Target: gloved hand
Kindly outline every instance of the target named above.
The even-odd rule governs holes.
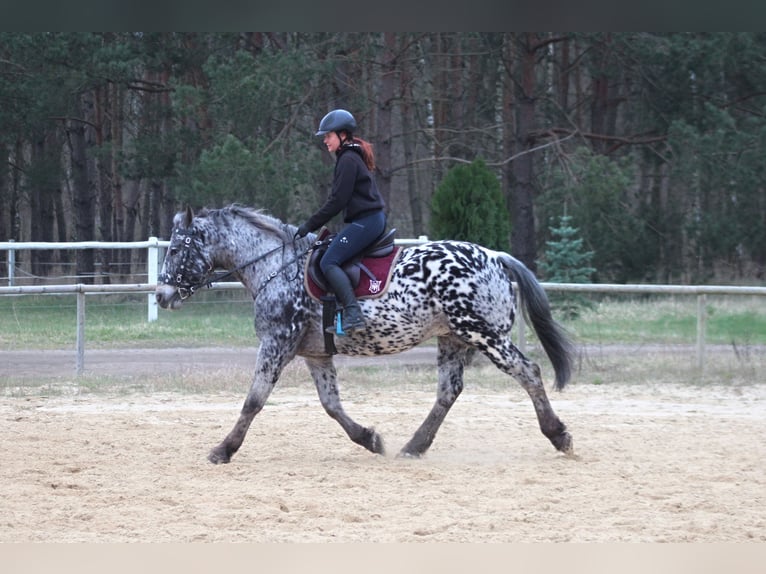
[[[294,236],[294,239],[298,239],[306,236],[310,231],[307,227],[306,224],[301,224],[298,228]]]

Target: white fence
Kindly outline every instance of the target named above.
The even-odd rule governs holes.
[[[147,241],[135,242],[107,242],[95,241],[73,242],[0,242],[0,250],[8,250],[7,267],[7,279],[8,287],[0,287],[0,294],[69,293],[117,293],[143,291],[150,293],[147,298],[148,314],[148,321],[155,321],[158,315],[157,310],[157,304],[152,293],[156,284],[159,271],[159,260],[160,250],[169,246],[169,241],[162,241],[155,237],[150,237]],[[147,249],[147,283],[130,285],[92,285],[78,284],[74,285],[20,286],[15,286],[16,251],[25,250],[55,250],[109,249]]]
[[[160,251],[169,246],[169,241],[151,237],[147,241],[131,242],[104,242],[96,241],[74,242],[0,242],[0,250],[8,250],[7,269],[7,287],[0,287],[0,294],[22,294],[105,293],[148,292],[147,303],[147,318],[150,323],[158,318],[158,307],[153,294],[159,272]],[[25,250],[65,250],[67,249],[75,250],[92,249],[147,249],[147,282],[137,284],[93,285],[90,284],[15,286],[16,268],[16,251]],[[426,236],[421,236],[417,239],[396,239],[395,244],[404,246],[422,244],[428,240]],[[238,282],[231,285],[240,285]]]
[[[169,242],[152,237],[146,242],[90,242],[60,243],[42,242],[32,243],[0,242],[0,249],[9,250],[9,261],[8,286],[0,288],[0,295],[45,294],[77,294],[76,371],[78,375],[84,371],[85,334],[85,295],[91,293],[147,293],[148,321],[157,321],[157,305],[154,295],[159,269],[159,250],[168,247]],[[107,249],[148,248],[147,265],[147,283],[98,285],[88,284],[18,286],[13,285],[13,272],[10,267],[15,258],[11,256],[15,250],[28,249]],[[692,295],[697,297],[697,333],[696,344],[697,364],[700,369],[704,368],[706,327],[706,295],[749,295],[766,296],[766,287],[744,286],[697,286],[675,285],[551,283],[542,282],[543,287],[548,291],[623,294],[647,294]],[[242,284],[238,282],[221,282],[210,285],[214,289],[242,289]],[[524,321],[518,321],[518,345],[523,351],[525,347],[525,332]],[[416,239],[397,239],[396,243],[402,245],[416,245],[428,241],[424,235]]]

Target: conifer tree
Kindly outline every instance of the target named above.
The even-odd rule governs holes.
[[[468,165],[459,165],[450,169],[437,188],[432,199],[431,235],[435,238],[471,241],[492,249],[509,251],[510,221],[498,179],[486,166],[483,160],[477,160]]]
[[[546,251],[540,267],[547,281],[558,283],[589,283],[596,269],[590,265],[594,252],[583,250],[583,239],[578,237],[579,230],[571,225],[571,216],[563,215],[559,218],[558,227],[551,228],[551,235],[555,238],[546,242]],[[557,309],[563,313],[567,318],[576,318],[579,314],[580,308],[590,305],[588,300],[575,293],[565,293],[551,296],[551,301]]]

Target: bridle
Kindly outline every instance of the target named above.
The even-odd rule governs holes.
[[[182,239],[181,256],[181,261],[179,265],[179,270],[172,282],[166,273],[161,273],[158,278],[158,282],[167,284],[171,284],[175,286],[181,299],[184,300],[191,296],[200,287],[207,283],[204,279],[199,284],[194,284],[185,279],[185,271],[191,255],[194,250],[201,260],[202,258],[198,245],[193,240],[193,233],[191,230],[176,228],[173,233]],[[205,276],[213,269],[210,266]]]
[[[161,283],[172,284],[176,287],[180,298],[184,300],[190,297],[201,287],[211,287],[213,283],[219,282],[232,276],[246,268],[263,260],[281,250],[284,258],[284,251],[288,243],[284,242],[272,249],[230,270],[218,273],[210,277],[213,268],[210,264],[201,282],[193,283],[185,279],[184,273],[193,250],[197,253],[199,259],[203,260],[198,244],[193,240],[193,230],[179,228],[173,232],[182,238],[181,261],[178,273],[173,281],[168,281],[168,274],[161,274],[158,279]],[[257,289],[253,296],[254,300],[272,279],[291,265],[295,263],[321,243],[322,242],[312,243],[303,251],[299,252],[295,240],[292,244],[294,256],[291,260],[285,263],[278,269],[270,273]],[[298,264],[295,275],[289,281],[297,279],[302,273]]]

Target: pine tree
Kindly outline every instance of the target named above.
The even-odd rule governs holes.
[[[596,269],[590,265],[594,252],[583,250],[583,239],[578,237],[579,230],[571,225],[571,216],[563,215],[559,218],[558,227],[551,228],[551,234],[555,239],[546,242],[546,251],[540,267],[547,281],[559,283],[589,283]],[[576,318],[579,314],[581,308],[589,305],[588,300],[578,294],[564,293],[551,298],[552,303],[568,318]]]

